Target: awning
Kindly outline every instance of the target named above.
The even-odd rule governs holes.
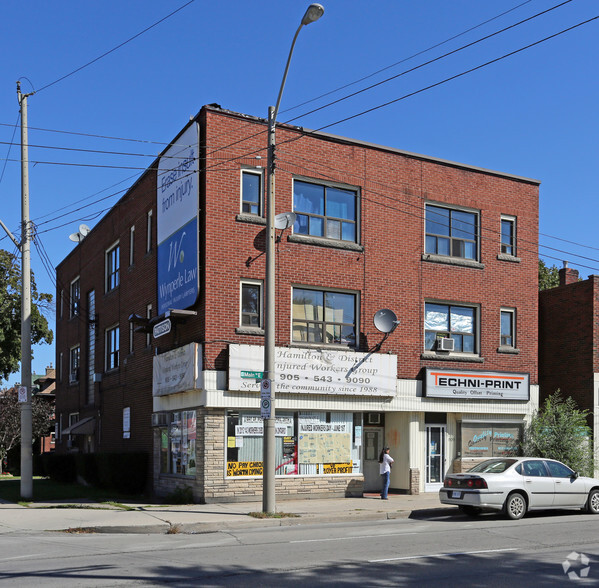
[[[71,425],[65,429],[62,430],[62,435],[89,435],[94,433],[95,429],[95,417],[88,417],[80,420]]]

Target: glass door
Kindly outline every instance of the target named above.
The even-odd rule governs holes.
[[[432,425],[426,425],[426,462],[425,485],[425,492],[429,492],[438,491],[442,486],[445,469],[445,441],[446,425]]]

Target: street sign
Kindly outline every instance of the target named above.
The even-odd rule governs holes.
[[[167,318],[155,324],[153,328],[153,338],[157,338],[163,335],[170,333],[171,329],[171,322],[169,318]]]
[[[19,386],[21,387],[18,387],[18,402],[21,403],[26,403],[27,401],[27,387],[23,386]]]
[[[261,419],[271,419],[271,380],[267,379],[263,379],[261,382],[261,401],[260,405],[261,409]]]
[[[264,372],[258,371],[246,371],[242,370],[240,373],[241,378],[254,379],[263,379],[264,377]]]

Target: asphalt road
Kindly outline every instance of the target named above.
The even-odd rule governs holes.
[[[13,533],[0,536],[0,583],[15,586],[197,586],[406,586],[410,585],[476,587],[587,585],[599,585],[599,517],[572,512],[533,514],[520,521],[512,522],[495,515],[484,515],[474,520],[456,515],[357,523],[276,527],[201,534],[133,535],[46,533],[33,534]]]

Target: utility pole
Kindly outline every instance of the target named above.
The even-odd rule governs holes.
[[[32,445],[32,410],[31,387],[31,286],[30,251],[29,187],[28,168],[27,102],[28,94],[21,94],[20,82],[17,82],[17,94],[20,107],[21,119],[21,196],[22,208],[21,239],[20,248],[22,261],[21,266],[22,277],[21,316],[21,386],[26,388],[26,396],[21,403],[21,474],[20,495],[22,499],[29,499],[33,498]]]

